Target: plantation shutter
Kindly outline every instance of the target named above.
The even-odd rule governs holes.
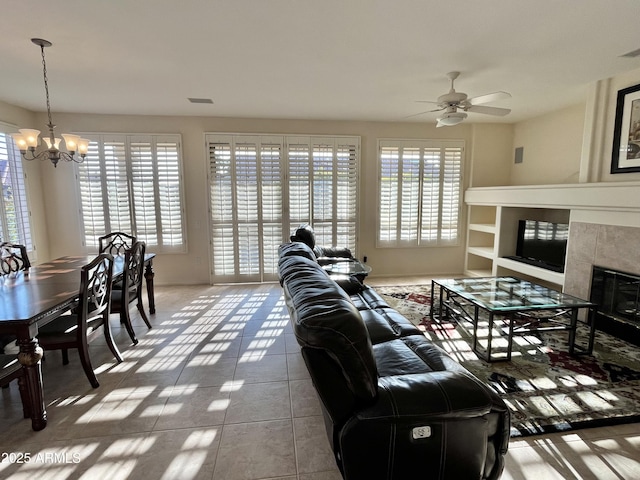
[[[208,135],[210,174],[210,190],[211,232],[213,256],[213,274],[217,282],[244,280],[251,281],[276,280],[277,276],[277,250],[283,239],[282,222],[283,202],[282,191],[283,179],[281,170],[283,145],[282,137],[272,136],[238,136]]]
[[[89,150],[84,162],[77,165],[78,189],[85,234],[85,244],[89,250],[98,249],[98,237],[114,231],[121,231],[132,234],[159,253],[181,252],[186,250],[184,238],[184,223],[180,144],[180,135],[114,135],[84,134],[90,141]]]
[[[358,139],[353,138],[349,139],[338,138],[336,142],[335,164],[336,192],[335,204],[336,208],[336,237],[333,244],[341,246],[347,246],[356,254],[357,221],[358,191],[358,164],[359,144]]]
[[[356,242],[356,230],[359,139],[355,137],[319,137],[289,136],[287,140],[290,218],[289,231],[295,230],[300,224],[309,223],[313,225],[317,245],[338,245],[350,248],[355,254]]]
[[[236,253],[234,227],[234,177],[232,169],[232,137],[218,137],[215,142],[209,142],[210,184],[210,211],[212,226],[212,245],[214,273],[219,278],[233,279],[236,269]]]
[[[311,214],[311,184],[310,180],[312,171],[311,164],[311,156],[308,137],[289,137],[287,145],[288,170],[289,204],[289,231],[293,232],[299,225],[309,221]]]
[[[263,272],[270,276],[277,276],[278,248],[283,241],[284,236],[283,229],[283,212],[284,208],[283,195],[284,195],[282,166],[283,162],[283,145],[278,138],[274,139],[270,137],[261,141],[261,155],[260,159],[261,181],[259,185],[261,202],[259,211],[261,215],[260,222],[262,230],[262,250]]]
[[[301,223],[313,223],[318,244],[347,246],[355,251],[356,235],[357,167],[359,142],[357,138],[298,136],[207,134],[206,139],[209,157],[212,270],[214,282],[277,280],[278,248]]]
[[[379,212],[378,246],[401,247],[452,245],[457,244],[459,237],[459,220],[462,178],[462,163],[464,151],[464,141],[380,140],[379,145]]]
[[[20,153],[11,136],[5,133],[0,132],[0,178],[2,186],[2,193],[0,197],[0,242],[7,241],[25,245],[32,258],[34,257],[34,247],[32,239],[26,188],[26,177],[22,167],[22,159]],[[5,127],[1,123],[0,128]]]

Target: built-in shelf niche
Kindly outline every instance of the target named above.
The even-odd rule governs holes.
[[[566,209],[559,209],[477,205],[469,205],[469,221],[467,233],[466,267],[465,274],[476,276],[512,275],[548,286],[553,288],[562,289],[564,280],[564,274],[544,269],[540,267],[526,264],[503,257],[515,255],[517,242],[518,224],[519,220],[535,220],[562,223],[569,223],[570,210]]]

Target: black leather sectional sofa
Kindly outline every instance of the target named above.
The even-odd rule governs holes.
[[[279,274],[295,335],[322,406],[328,438],[344,480],[385,479],[497,479],[501,475],[508,446],[510,421],[508,410],[499,396],[426,338],[414,325],[387,304],[374,290],[349,277],[329,277],[318,263],[313,250],[300,241],[280,246]]]

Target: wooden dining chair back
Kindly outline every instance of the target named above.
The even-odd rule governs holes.
[[[68,364],[68,349],[77,348],[80,360],[86,375],[93,387],[97,388],[99,384],[90,360],[88,344],[102,332],[109,348],[118,362],[122,362],[123,358],[113,340],[109,322],[111,290],[113,270],[113,256],[104,252],[81,269],[81,275],[78,306],[70,314],[59,317],[41,328],[37,338],[40,345],[44,350],[62,350],[63,364]]]
[[[20,271],[28,271],[31,266],[25,245],[3,242],[0,245],[0,278],[4,279],[16,274]],[[2,334],[0,337],[0,353],[4,353],[4,347],[16,339],[15,335],[9,334]]]
[[[99,238],[99,253],[108,253],[112,255],[124,255],[125,251],[131,248],[136,241],[136,237],[132,235],[122,232],[112,232]]]
[[[31,265],[28,256],[26,246],[19,244],[15,244],[8,242],[4,242],[0,244],[0,274],[6,275],[23,270],[28,270]]]
[[[19,363],[16,355],[0,354],[0,386],[3,388],[8,388],[10,383],[14,380],[18,379],[18,386],[23,408],[23,414],[24,418],[30,418],[30,404],[25,382],[24,381],[24,375],[22,365]]]
[[[134,345],[138,343],[132,324],[129,308],[130,303],[135,301],[138,310],[142,318],[149,329],[152,327],[144,310],[142,290],[144,277],[144,261],[146,248],[146,244],[141,241],[136,241],[131,248],[125,251],[123,277],[121,289],[112,291],[111,298],[111,309],[112,313],[120,313],[121,324],[124,324]]]

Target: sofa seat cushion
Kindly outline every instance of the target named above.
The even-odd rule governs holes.
[[[439,347],[428,340],[423,335],[419,334],[399,338],[395,340],[380,343],[373,346],[374,355],[378,369],[379,377],[407,374],[414,374],[435,371],[450,371],[467,372],[464,368]]]
[[[379,376],[384,377],[398,375],[405,375],[426,373],[432,371],[429,365],[413,352],[409,346],[401,340],[398,339],[377,344],[373,346],[373,349]]]

